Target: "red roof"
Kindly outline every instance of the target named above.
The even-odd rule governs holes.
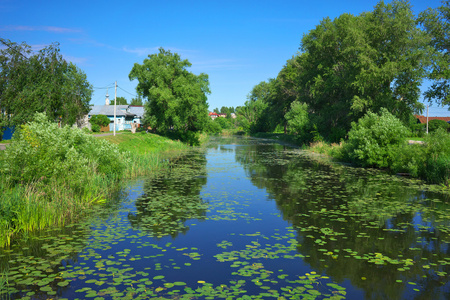
[[[428,121],[435,120],[442,120],[446,122],[450,122],[450,117],[428,117]],[[425,124],[427,120],[427,116],[415,115],[419,123],[424,124]]]
[[[209,115],[210,116],[214,115],[217,116],[218,116],[218,114],[214,112],[210,112]]]

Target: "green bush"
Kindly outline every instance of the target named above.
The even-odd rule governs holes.
[[[97,125],[100,127],[104,127],[110,124],[110,119],[105,115],[94,115],[90,118],[89,122],[93,125]]]
[[[410,128],[412,132],[412,135],[416,137],[423,137],[426,131],[426,124],[417,123],[412,125],[411,124]]]
[[[12,143],[4,151],[0,173],[10,184],[40,182],[46,184],[54,178],[64,178],[75,188],[82,188],[84,178],[89,174],[94,172],[112,178],[117,178],[121,176],[127,160],[115,145],[86,134],[81,130],[67,126],[58,129],[57,124],[48,120],[45,114],[37,113],[33,121],[21,126],[14,134]]]
[[[91,128],[93,132],[100,132],[101,128],[99,125],[95,124],[91,125]]]
[[[426,136],[423,144],[403,145],[398,148],[391,168],[394,173],[403,172],[408,173],[412,176],[421,178],[430,183],[441,183],[448,184],[450,175],[450,135],[442,128],[433,132]]]
[[[209,120],[208,120],[204,130],[208,133],[220,133],[222,131],[222,127],[220,126],[219,122],[215,122],[215,121],[211,119]]]
[[[446,122],[442,120],[441,120],[433,119],[435,120],[430,120],[428,123],[428,130],[430,133],[435,131],[439,129],[440,128],[446,131],[447,131],[450,125]]]
[[[300,134],[305,131],[308,125],[309,121],[308,111],[308,107],[306,103],[302,103],[297,100],[291,103],[290,109],[285,115],[285,120],[286,118],[289,133],[294,134]]]
[[[391,169],[393,173],[409,173],[413,177],[422,177],[424,173],[424,168],[426,160],[426,149],[425,145],[419,144],[415,144],[409,145],[405,143],[401,145],[397,148],[397,151],[392,164]]]
[[[384,168],[391,166],[393,158],[400,144],[402,144],[409,133],[408,129],[402,124],[402,122],[390,113],[383,107],[379,115],[371,112],[359,119],[357,123],[353,122],[352,127],[348,134],[348,142],[346,148],[352,161],[357,164],[363,166],[371,166]]]

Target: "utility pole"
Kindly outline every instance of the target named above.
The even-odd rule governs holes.
[[[116,108],[117,92],[117,81],[115,81],[115,93],[114,110],[114,127],[113,125],[114,129],[113,134],[115,137],[116,133]]]
[[[428,119],[429,105],[427,105],[427,111],[426,126],[426,134],[428,134]]]

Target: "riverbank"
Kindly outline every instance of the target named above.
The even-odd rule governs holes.
[[[440,132],[435,132],[424,138],[417,139],[408,137],[402,143],[395,145],[387,145],[386,149],[380,148],[379,152],[385,153],[387,164],[382,167],[375,164],[371,165],[362,165],[352,158],[351,148],[347,142],[335,143],[331,143],[320,141],[305,144],[298,141],[296,136],[280,133],[259,133],[252,135],[253,137],[271,139],[298,146],[307,151],[324,155],[336,162],[350,164],[356,167],[371,168],[377,168],[396,174],[422,180],[426,183],[436,187],[430,189],[448,194],[450,193],[450,156],[449,151],[450,147],[450,137],[448,133]]]
[[[0,152],[0,163],[2,175],[0,179],[0,247],[7,246],[17,239],[34,231],[64,225],[83,217],[91,207],[102,204],[115,197],[120,190],[121,183],[138,176],[147,176],[164,169],[167,165],[165,158],[178,155],[191,147],[180,142],[145,132],[133,134],[125,132],[119,135],[95,137],[83,133],[79,130],[51,128],[47,130],[45,125],[31,124],[17,141],[12,142],[5,150]]]

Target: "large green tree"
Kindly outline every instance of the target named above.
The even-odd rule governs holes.
[[[378,112],[383,107],[405,122],[412,113],[420,111],[424,107],[419,101],[420,89],[429,61],[429,49],[427,35],[416,26],[416,21],[408,2],[395,0],[390,3],[379,2],[372,11],[356,16],[344,14],[333,20],[326,18],[318,26],[303,37],[301,47],[305,56],[303,63],[305,72],[300,76],[301,100],[306,103],[315,116],[320,129],[326,137],[335,133],[346,133],[352,121],[356,121],[368,111]]]
[[[74,124],[76,119],[89,112],[89,104],[93,90],[84,73],[73,64],[65,61],[60,53],[59,45],[56,43],[45,47],[37,52],[32,51],[31,47],[25,43],[19,44],[0,38],[0,82],[0,108],[2,112],[2,124],[8,126],[22,124],[31,120],[35,112],[45,112],[50,119],[56,120],[60,118],[64,124]]]
[[[429,77],[433,82],[430,88],[425,92],[425,96],[430,102],[434,100],[443,105],[447,105],[450,104],[450,1],[447,0],[442,2],[442,6],[435,9],[430,8],[420,14],[418,21],[425,28],[426,32],[430,35],[431,39],[430,43],[436,51],[433,56],[433,67]]]
[[[160,48],[159,53],[150,55],[144,60],[142,64],[135,63],[129,75],[130,80],[138,79],[137,92],[148,100],[145,105],[145,112],[144,119],[151,126],[162,132],[172,129],[182,135],[197,132],[203,130],[208,120],[208,107],[206,95],[210,93],[209,86],[208,75],[203,73],[196,75],[186,69],[192,65],[188,60],[182,60],[178,54]]]

